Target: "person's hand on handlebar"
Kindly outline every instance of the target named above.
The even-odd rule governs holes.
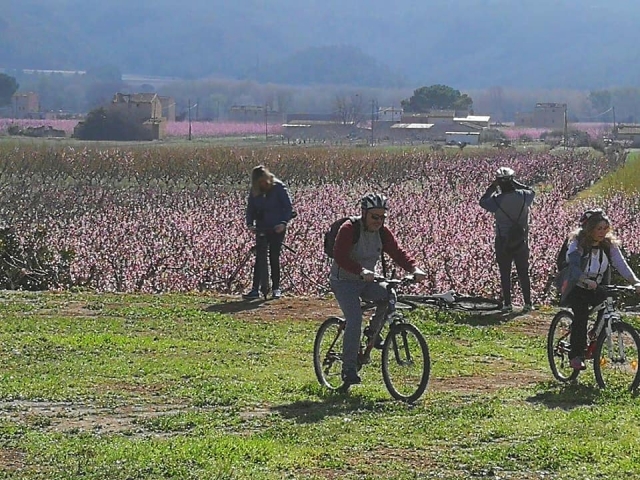
[[[375,278],[375,272],[371,271],[364,268],[361,271],[360,275],[362,279],[366,282],[374,282]]]

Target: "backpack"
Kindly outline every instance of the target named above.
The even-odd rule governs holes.
[[[517,218],[514,220],[504,211],[496,201],[497,206],[505,215],[510,220],[511,224],[507,233],[506,241],[504,244],[504,248],[507,252],[514,253],[518,251],[526,242],[527,235],[525,229],[518,223],[523,212],[526,201],[523,198],[523,203]]]
[[[325,254],[330,258],[333,258],[333,252],[337,235],[340,228],[345,221],[351,221],[354,227],[353,240],[353,245],[358,242],[360,235],[361,223],[358,217],[343,217],[334,221],[329,228],[324,234],[323,245]],[[382,266],[385,277],[386,275],[386,264],[383,251],[381,253]],[[384,237],[382,227],[379,232],[382,243],[384,243]]]
[[[355,244],[359,240],[360,232],[360,224],[357,217],[342,217],[331,224],[329,229],[324,234],[323,244],[325,253],[329,258],[333,258],[333,252],[338,231],[344,222],[351,221],[354,226],[353,243]]]
[[[556,271],[561,272],[568,264],[566,257],[566,252],[567,254],[569,240],[566,236],[565,239],[560,248],[557,254],[556,259]]]

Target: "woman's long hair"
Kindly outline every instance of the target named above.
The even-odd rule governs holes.
[[[593,233],[595,229],[600,222],[605,221],[610,227],[610,223],[608,219],[601,216],[593,216],[586,221],[583,227],[576,230],[570,235],[570,239],[577,239],[579,246],[583,252],[589,251],[593,246],[594,238]],[[619,245],[619,241],[613,232],[610,229],[600,244],[604,249],[610,249],[612,245]]]
[[[257,196],[264,193],[261,189],[259,183],[261,179],[266,178],[270,190],[273,185],[275,181],[275,176],[270,172],[268,168],[262,165],[259,165],[253,168],[251,176],[251,192],[253,196]]]

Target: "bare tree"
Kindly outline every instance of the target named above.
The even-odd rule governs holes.
[[[334,106],[335,115],[339,122],[344,125],[354,124],[355,125],[359,124],[363,119],[363,100],[361,95],[357,94],[354,94],[348,97],[344,95],[336,95]]]

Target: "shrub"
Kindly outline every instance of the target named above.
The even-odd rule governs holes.
[[[146,140],[150,140],[150,132],[141,125],[119,112],[110,110],[101,107],[91,111],[83,122],[79,123],[74,132],[74,137],[83,140],[106,140],[125,141]]]
[[[57,254],[46,246],[46,230],[42,228],[38,229],[28,243],[21,243],[13,227],[1,227],[0,232],[0,288],[15,290],[41,291],[59,287],[68,287],[70,283],[70,264],[74,256],[72,252],[66,251]]]

